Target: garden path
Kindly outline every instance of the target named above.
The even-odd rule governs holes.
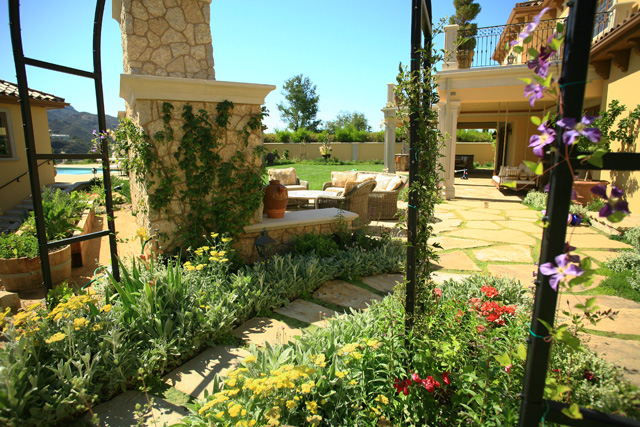
[[[457,199],[437,205],[434,226],[435,235],[432,241],[441,244],[440,258],[435,265],[434,280],[439,283],[451,279],[458,279],[473,274],[490,274],[514,278],[533,289],[533,273],[538,270],[535,264],[539,256],[542,227],[538,224],[539,214],[522,205],[519,195],[503,195],[485,180],[470,179],[466,182],[456,180]],[[266,346],[280,344],[302,333],[303,329],[313,330],[326,325],[330,319],[346,309],[366,309],[366,304],[392,291],[395,284],[403,278],[399,275],[380,275],[352,283],[336,280],[325,283],[307,300],[299,299],[275,311],[271,317],[255,317],[234,330],[233,334],[242,341],[242,345],[212,347],[164,377],[168,390],[179,391],[195,398],[203,398],[205,389],[210,390],[215,374],[223,376],[248,354],[246,345]],[[640,385],[640,341],[614,338],[620,334],[637,334],[637,325],[640,320],[640,304],[617,297],[600,296],[597,303],[604,309],[610,308],[620,311],[619,318],[616,322],[603,322],[593,329],[615,337],[588,335],[588,345],[608,360],[625,367],[625,376],[636,385]],[[601,263],[628,245],[609,239],[594,227],[581,226],[568,229],[572,243],[580,248],[579,253],[593,258],[596,263]],[[109,426],[123,426],[136,424],[132,417],[135,404],[147,402],[143,393],[130,391],[93,409]],[[162,396],[155,396],[154,413],[158,425],[174,423],[186,414],[184,407],[170,402],[166,391]],[[561,297],[559,307],[566,307],[566,300],[573,305],[586,299],[588,295],[566,295]],[[372,222],[371,227],[394,227],[396,222]],[[145,425],[153,425],[153,421],[147,419]],[[594,286],[604,278],[598,277]]]

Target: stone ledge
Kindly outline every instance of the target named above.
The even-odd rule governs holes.
[[[276,219],[264,217],[261,223],[249,225],[244,228],[244,233],[250,233],[261,232],[265,227],[268,231],[310,225],[317,225],[335,223],[341,215],[345,222],[353,222],[358,216],[358,214],[348,211],[341,210],[337,208],[326,208],[322,209],[315,209],[296,211],[289,211],[285,212],[285,217]]]
[[[120,87],[120,96],[129,104],[130,108],[134,108],[136,101],[140,99],[169,101],[202,102],[218,103],[227,100],[237,104],[245,104],[262,105],[267,95],[277,87],[273,85],[257,84],[217,81],[213,80],[142,75],[121,74]]]

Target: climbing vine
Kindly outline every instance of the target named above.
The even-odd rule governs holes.
[[[229,101],[223,101],[216,106],[216,115],[212,118],[204,108],[196,112],[190,104],[184,105],[181,116],[183,120],[181,141],[176,141],[173,127],[174,106],[167,102],[163,103],[162,110],[163,130],[154,135],[155,144],[151,143],[147,135],[129,119],[122,120],[116,134],[115,152],[125,158],[123,170],[134,173],[138,182],[145,183],[150,209],[169,218],[177,225],[175,241],[180,247],[199,246],[203,243],[203,236],[218,232],[236,236],[241,233],[259,207],[263,196],[262,166],[257,166],[255,159],[261,155],[261,146],[249,153],[231,144],[226,144],[234,131],[229,129],[234,105]],[[264,108],[259,114],[251,115],[241,129],[236,131],[242,145],[247,149],[251,132],[260,129],[262,118],[268,114]],[[236,147],[235,152],[229,152],[230,147]]]

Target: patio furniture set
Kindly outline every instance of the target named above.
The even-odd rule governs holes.
[[[395,174],[358,171],[332,172],[331,181],[323,183],[323,190],[308,190],[308,181],[300,180],[293,167],[285,169],[269,169],[269,180],[279,180],[287,189],[289,193],[289,206],[301,208],[308,207],[317,209],[330,208],[337,208],[358,214],[361,222],[366,224],[372,220],[393,219],[398,215],[398,197],[401,189],[405,187],[408,181],[407,177]]]

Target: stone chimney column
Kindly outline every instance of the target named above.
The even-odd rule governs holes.
[[[120,23],[122,38],[124,73],[155,76],[215,80],[212,40],[210,26],[210,0],[113,0],[113,18]]]

